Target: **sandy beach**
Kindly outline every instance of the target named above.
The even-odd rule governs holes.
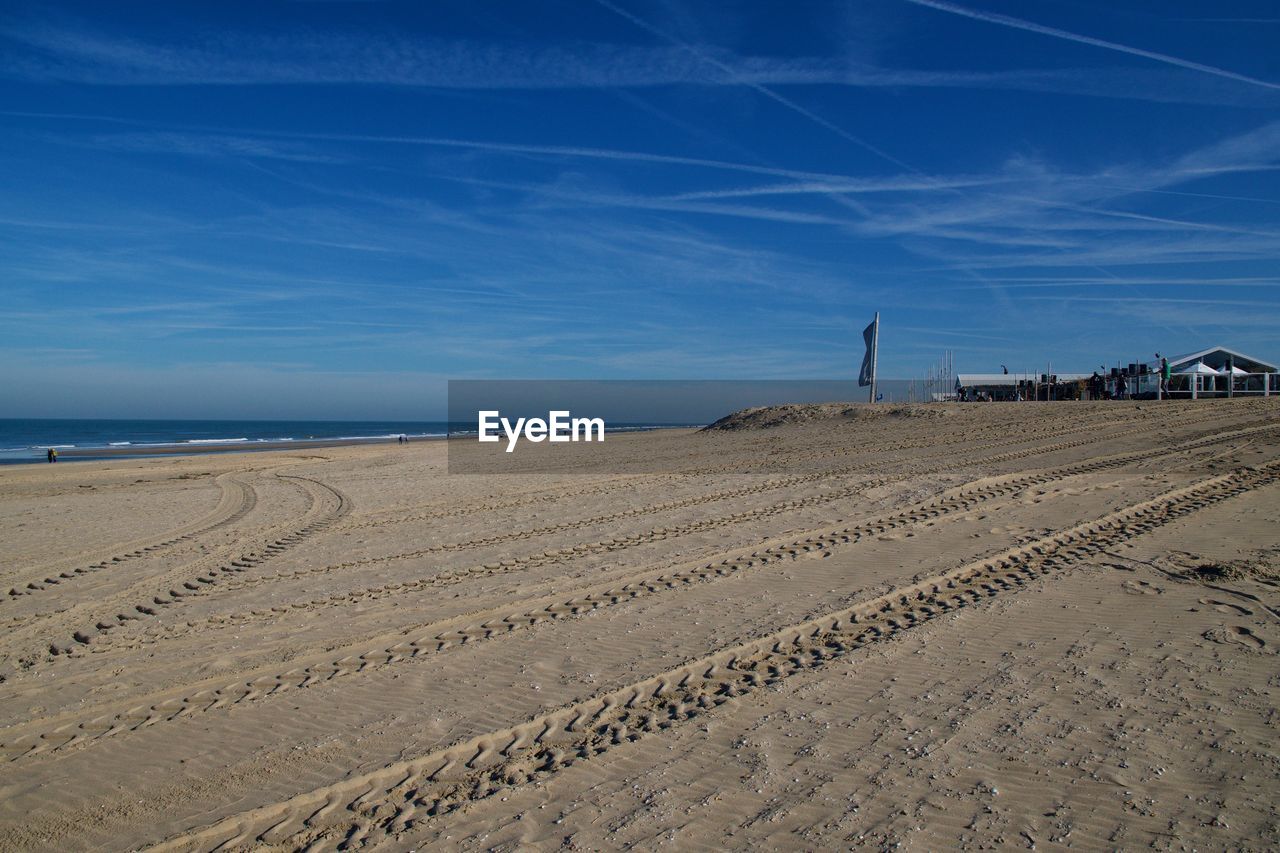
[[[0,676],[0,848],[17,850],[134,849],[654,849],[1012,848],[1267,848],[1279,845],[1280,405],[1261,399],[1165,403],[966,404],[812,409],[739,419],[737,429],[609,435],[604,452],[662,461],[650,474],[448,474],[445,441],[20,466],[0,468]]]

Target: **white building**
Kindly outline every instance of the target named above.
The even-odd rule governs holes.
[[[1280,393],[1280,367],[1225,347],[1218,346],[1196,352],[1168,358],[1171,371],[1170,396],[1177,397],[1267,396]],[[1161,366],[1158,360],[1150,363],[1150,373],[1157,382]]]

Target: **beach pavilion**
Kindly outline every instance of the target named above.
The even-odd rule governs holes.
[[[1169,358],[1171,373],[1170,396],[1196,398],[1204,397],[1267,396],[1280,393],[1280,367],[1222,346],[1216,346],[1196,352]],[[1159,376],[1160,362],[1151,362],[1150,375]]]

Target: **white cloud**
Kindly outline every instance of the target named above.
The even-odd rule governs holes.
[[[0,35],[11,43],[0,61],[0,74],[18,78],[119,86],[224,85],[384,85],[459,90],[637,89],[678,85],[707,86],[746,86],[863,146],[868,143],[776,91],[774,87],[834,86],[877,89],[956,88],[1028,91],[1097,97],[1252,107],[1274,107],[1280,100],[1272,89],[1240,85],[1236,79],[1205,78],[1199,70],[1078,68],[977,71],[962,69],[927,70],[877,67],[840,58],[742,56],[714,46],[684,44],[641,46],[584,42],[540,48],[503,43],[411,38],[374,34],[312,34],[271,37],[230,32],[180,43],[159,43],[112,35],[86,26],[76,28],[43,24],[9,25]]]
[[[976,20],[1125,54],[1218,77],[1245,84],[1273,90],[1280,90],[1280,84],[1263,80],[1220,68],[1153,51],[1121,44],[1042,25],[1010,16],[972,9],[940,0],[906,0],[913,4]]]

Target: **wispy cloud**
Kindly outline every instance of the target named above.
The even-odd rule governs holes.
[[[1075,68],[990,70],[886,68],[842,58],[806,56],[784,58],[740,55],[719,46],[687,43],[643,22],[665,44],[644,46],[586,42],[537,47],[525,44],[413,38],[375,33],[341,34],[318,32],[275,37],[235,32],[177,43],[160,43],[115,35],[99,29],[29,22],[0,28],[0,38],[10,43],[0,59],[0,75],[16,78],[117,86],[381,85],[464,91],[637,89],[683,85],[706,87],[743,86],[862,146],[870,143],[777,91],[775,87],[833,86],[887,90],[942,89],[1012,90],[1155,101],[1260,107],[1275,106],[1280,100],[1266,87],[1241,88],[1233,77],[1217,76],[1220,85],[1205,85],[1201,69],[1175,63],[1177,69],[1139,69]],[[621,8],[611,5],[619,14],[641,21]]]
[[[262,137],[239,137],[231,135],[167,132],[96,134],[85,139],[84,144],[103,150],[131,151],[140,153],[253,158],[316,163],[341,163],[347,159],[331,152],[320,152],[315,146],[294,142],[272,140]]]
[[[1032,269],[1057,270],[1069,275],[1082,268],[1091,269],[1101,266],[1179,265],[1185,273],[1189,264],[1219,265],[1229,262],[1262,262],[1274,259],[1278,244],[1272,239],[1215,235],[1198,238],[1181,235],[1175,237],[1097,241],[1077,246],[1068,252],[1011,252],[997,253],[983,250],[956,252],[941,246],[918,244],[913,247],[922,256],[934,258],[941,266],[931,268],[937,271],[1012,269]],[[1211,276],[1220,270],[1210,268],[1207,272]]]
[[[695,167],[789,178],[804,181],[832,181],[851,180],[848,176],[746,163],[677,155],[582,146],[511,143],[438,137],[327,133],[300,133],[263,131],[256,131],[263,135],[307,140],[421,146],[503,154],[613,161]]]
[[[789,98],[782,95],[762,82],[740,74],[734,66],[723,61],[709,52],[688,43],[608,0],[596,0],[599,4],[653,35],[672,44],[704,65],[717,69],[728,77],[730,82],[745,86],[777,104],[847,141],[898,167],[915,172],[913,168],[882,148]]]
[[[8,26],[0,34],[25,49],[11,52],[1,67],[12,75],[114,85],[376,84],[457,89],[542,89],[668,86],[673,84],[738,85],[767,81],[774,84],[806,84],[832,81],[840,71],[839,62],[801,57],[794,60],[739,56],[708,46],[695,55],[678,46],[632,46],[585,42],[536,48],[525,45],[434,39],[411,39],[372,34],[357,35],[317,33],[284,37],[238,34],[183,44],[160,44],[91,30],[40,25]]]
[[[1025,265],[1061,269],[1090,264],[1247,259],[1274,252],[1280,229],[1209,217],[1193,218],[1148,212],[1139,201],[1145,194],[1179,193],[1174,187],[1216,175],[1275,168],[1280,157],[1280,121],[1183,154],[1165,163],[1117,164],[1092,173],[1064,172],[1032,159],[1014,159],[1000,170],[982,174],[924,176],[912,173],[869,178],[641,151],[429,137],[185,129],[157,129],[154,140],[141,133],[124,134],[119,147],[160,148],[177,139],[183,152],[196,156],[260,156],[300,154],[323,167],[328,160],[339,161],[347,154],[330,156],[328,145],[394,145],[463,150],[502,157],[546,159],[550,165],[579,162],[623,163],[665,170],[695,188],[707,172],[769,176],[781,181],[655,195],[621,189],[616,172],[604,184],[570,171],[551,181],[497,180],[475,176],[454,166],[432,178],[518,195],[525,205],[513,208],[511,196],[484,216],[467,215],[416,198],[338,189],[318,177],[302,178],[257,165],[263,172],[338,200],[404,212],[430,226],[469,229],[495,237],[518,234],[521,224],[498,225],[520,209],[532,214],[609,208],[829,227],[865,237],[894,239],[918,254],[971,271]],[[382,225],[372,228],[297,209],[284,218],[266,217],[224,226],[224,234],[250,240],[280,240],[339,249],[421,255],[417,242]],[[833,198],[861,198],[857,209],[823,207]],[[95,134],[92,140],[116,148],[110,135]],[[1134,236],[1175,234],[1173,239]],[[772,205],[755,204],[756,199],[775,199]],[[651,183],[636,175],[637,187]],[[1225,194],[1204,194],[1229,202]]]
[[[1280,90],[1279,84],[1208,65],[1161,53],[1075,33],[1000,14],[976,10],[941,0],[905,0],[910,3],[980,21],[1025,31],[1134,56],[1238,82],[1273,90]]]
[[[1056,277],[1021,278],[1017,277],[987,277],[987,283],[982,285],[966,284],[951,285],[954,290],[986,289],[993,282],[1006,289],[1054,289],[1103,287],[1114,288],[1128,286],[1167,288],[1172,287],[1219,288],[1280,288],[1280,277],[1215,277],[1208,275],[1203,277],[1149,276],[1122,276],[1116,275],[1091,278],[1068,274]]]
[[[902,376],[955,348],[973,369],[1113,350],[1159,337],[1180,350],[1230,324],[1229,342],[1274,348],[1280,124],[1238,109],[1280,107],[1277,87],[1181,58],[1190,48],[1152,55],[1023,22],[966,19],[951,0],[923,0],[936,11],[866,4],[856,28],[831,9],[718,11],[606,0],[570,20],[458,14],[424,32],[394,9],[326,9],[302,28],[296,8],[276,8],[273,27],[202,30],[193,17],[71,19],[37,3],[0,23],[0,77],[25,109],[0,113],[6,180],[0,203],[4,380],[25,383],[27,398],[85,395],[125,415],[171,397],[196,416],[208,402],[241,415],[246,392],[276,415],[330,406],[382,416],[388,404],[418,407],[442,375],[842,376],[856,365],[859,332],[874,309],[885,313],[885,360]],[[1266,51],[1255,34],[1241,41],[1241,71],[1265,68]],[[935,47],[969,37],[982,71],[954,67],[964,52]],[[1132,99],[1123,109],[1081,99],[1050,101],[1041,92]],[[1034,51],[1018,51],[1020,68],[997,48],[1031,37]],[[35,360],[69,368],[27,383]],[[752,18],[739,32],[718,22]]]
[[[1009,177],[991,176],[965,176],[941,178],[906,176],[888,178],[849,179],[836,181],[803,181],[792,183],[679,193],[668,197],[671,201],[694,201],[698,200],[768,196],[851,194],[868,194],[930,192],[968,187],[985,186],[1009,181]]]

